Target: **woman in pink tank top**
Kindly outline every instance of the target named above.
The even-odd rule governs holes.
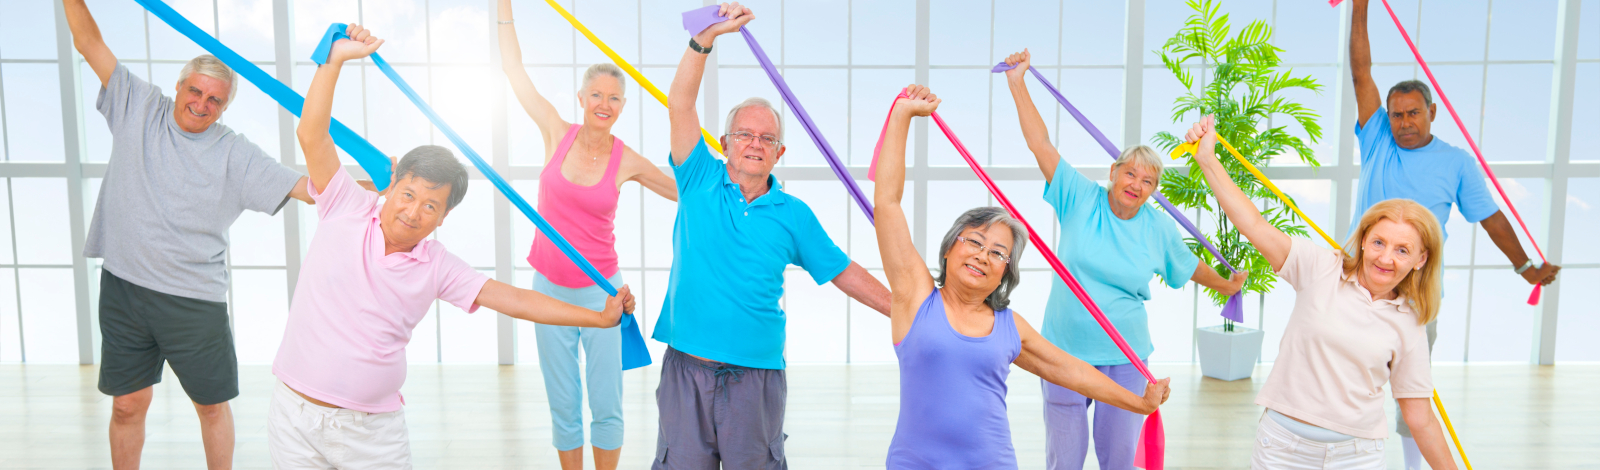
[[[677,189],[673,179],[610,133],[625,104],[625,74],[609,63],[588,67],[576,96],[583,112],[575,124],[562,119],[555,106],[538,92],[524,67],[509,0],[500,0],[498,8],[500,47],[504,71],[520,104],[538,127],[546,148],[537,201],[538,212],[616,287],[622,285],[615,248],[614,219],[621,184],[632,180],[665,198],[677,201]],[[616,469],[623,438],[621,399],[621,341],[619,328],[582,328],[535,324],[541,368],[552,416],[552,438],[562,469],[581,469],[583,460],[582,385],[586,381],[591,418],[589,442],[594,449],[595,469]],[[566,258],[542,233],[538,233],[527,259],[537,272],[533,289],[562,301],[591,308],[603,305],[607,294]],[[578,356],[580,346],[584,352],[584,370],[580,373]]]

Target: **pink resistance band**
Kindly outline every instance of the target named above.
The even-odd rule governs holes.
[[[1481,151],[1471,136],[1466,127],[1416,46],[1389,4],[1387,0],[1381,0],[1387,12],[1429,80],[1439,97],[1460,129],[1462,135],[1473,151],[1478,161],[1506,205],[1516,219],[1524,234],[1544,263],[1548,265],[1548,260],[1540,248],[1520,215],[1508,197]],[[1541,296],[1542,284],[1535,284],[1527,303],[1531,305],[1537,305]],[[1336,6],[1343,0],[1329,0],[1329,6]]]
[[[1026,227],[1031,242],[1037,247],[1041,254],[1129,360],[1151,383],[1157,382],[1153,375],[1075,278],[1058,259],[1056,255],[1025,219],[971,155],[967,149],[951,130],[936,111],[931,117],[988,190],[1008,212]],[[1164,432],[1159,410],[1148,416],[1141,431],[1135,458],[1135,466],[1149,470],[1161,470],[1164,464]],[[875,149],[868,179],[874,179],[878,150]],[[887,118],[876,149],[880,149],[888,121]],[[895,100],[907,95],[901,92]],[[892,117],[893,103],[889,111]]]

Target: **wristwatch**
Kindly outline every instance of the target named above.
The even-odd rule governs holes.
[[[1515,272],[1520,275],[1529,269],[1537,267],[1535,261],[1531,258],[1526,262],[1522,266],[1515,268]]]
[[[709,54],[712,50],[712,46],[702,46],[695,41],[692,36],[689,40],[689,47],[696,52],[703,54]]]

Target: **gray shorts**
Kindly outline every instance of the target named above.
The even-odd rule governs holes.
[[[136,392],[160,382],[164,362],[169,363],[188,396],[199,405],[211,405],[227,401],[239,395],[238,367],[226,303],[170,295],[139,286],[115,276],[109,270],[102,270],[99,304],[99,320],[102,337],[102,354],[98,388],[107,395],[120,396]]]
[[[658,446],[652,470],[788,469],[783,447],[787,435],[782,432],[787,390],[784,370],[747,368],[719,362],[702,360],[669,348],[662,363],[662,376],[656,393],[659,412]]]

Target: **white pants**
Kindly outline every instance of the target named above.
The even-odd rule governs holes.
[[[1312,469],[1385,469],[1383,440],[1356,438],[1336,443],[1326,443],[1303,438],[1293,433],[1264,414],[1258,424],[1257,438],[1250,468],[1258,470],[1273,469],[1307,470]]]
[[[324,407],[309,402],[280,381],[276,386],[269,409],[268,426],[268,443],[269,453],[275,469],[411,469],[409,441],[403,410],[375,414],[346,409]]]

